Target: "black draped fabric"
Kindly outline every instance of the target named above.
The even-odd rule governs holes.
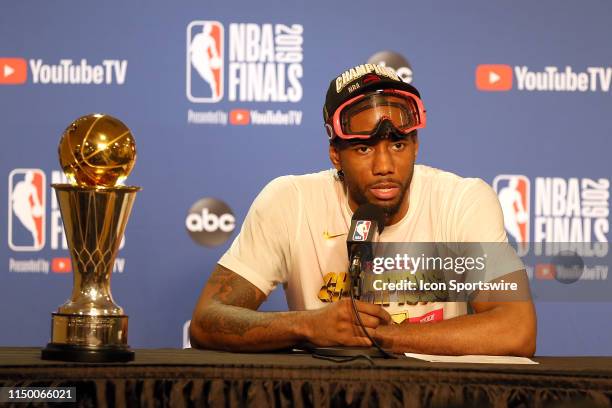
[[[536,358],[540,365],[437,364],[404,358],[396,360],[375,360],[373,365],[365,360],[337,363],[316,359],[306,354],[242,354],[192,350],[136,350],[136,361],[125,364],[83,364],[41,361],[39,348],[0,348],[0,386],[8,387],[76,387],[78,405],[88,407],[192,407],[371,407],[457,407],[461,406],[482,407],[605,407],[612,406],[612,357]],[[25,404],[13,404],[21,408]],[[32,406],[46,406],[42,403]]]

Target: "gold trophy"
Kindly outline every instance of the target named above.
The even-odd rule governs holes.
[[[121,185],[132,169],[136,158],[135,143],[130,130],[118,119],[102,114],[91,114],[77,119],[65,130],[59,145],[60,164],[71,184],[54,184],[73,265],[73,288],[71,297],[52,314],[51,341],[42,352],[42,359],[87,362],[112,362],[133,360],[134,356],[127,343],[128,319],[122,308],[114,303],[110,288],[110,280],[116,255],[139,187],[129,187]]]

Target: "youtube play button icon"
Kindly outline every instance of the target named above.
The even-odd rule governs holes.
[[[250,122],[250,113],[248,110],[240,109],[235,109],[230,112],[230,124],[235,125],[248,125]]]
[[[20,58],[0,58],[0,84],[9,85],[24,84],[27,79],[27,60]]]
[[[508,65],[494,64],[482,64],[477,66],[476,71],[476,86],[478,90],[485,91],[507,91],[511,89],[513,80],[512,75],[512,67]]]

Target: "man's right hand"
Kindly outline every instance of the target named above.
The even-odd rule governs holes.
[[[350,299],[344,299],[317,310],[286,312],[260,312],[256,311],[267,296],[245,278],[218,264],[204,288],[194,311],[190,327],[191,343],[193,347],[245,352],[265,351],[290,347],[306,341],[318,346],[342,345],[347,346],[370,346],[371,343],[355,318]],[[377,327],[388,324],[391,320],[389,314],[379,305],[356,301],[356,308],[370,336]]]
[[[372,344],[357,321],[350,299],[344,298],[323,308],[306,313],[306,328],[308,341],[317,346],[371,346]],[[361,320],[369,335],[372,337],[377,326],[391,324],[391,316],[381,306],[356,300],[355,305]]]

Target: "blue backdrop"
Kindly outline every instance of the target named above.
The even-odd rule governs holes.
[[[377,52],[390,50],[388,66],[394,58],[407,60],[398,67],[421,91],[428,114],[428,127],[420,133],[420,162],[486,181],[518,179],[528,218],[521,218],[518,240],[529,241],[549,232],[551,239],[600,241],[609,239],[609,183],[611,172],[612,98],[610,84],[612,57],[610,50],[612,4],[605,1],[503,1],[421,2],[392,0],[378,4],[362,1],[198,1],[164,2],[159,0],[103,3],[23,1],[4,4],[0,16],[0,118],[2,137],[0,168],[6,196],[0,202],[2,243],[0,251],[0,345],[42,346],[49,340],[50,314],[69,296],[73,281],[63,259],[70,255],[61,245],[61,232],[50,183],[59,181],[57,147],[61,133],[74,118],[93,112],[105,112],[121,119],[133,130],[139,157],[127,184],[142,186],[126,231],[125,245],[118,256],[126,262],[113,275],[113,296],[130,317],[129,343],[135,347],[182,347],[183,331],[201,287],[231,239],[216,247],[199,246],[185,228],[190,206],[206,196],[227,202],[239,227],[254,197],[267,182],[280,175],[311,172],[330,167],[321,110],[329,81],[349,67],[365,62]],[[538,302],[538,355],[587,354],[612,354],[612,302]],[[29,173],[35,175],[33,185],[43,208],[23,215],[35,220],[33,233],[18,214],[15,188]],[[266,311],[286,308],[283,291],[278,289],[263,307]],[[574,178],[578,182],[579,209],[572,212],[568,209]],[[584,226],[570,239],[563,235],[564,221]]]

